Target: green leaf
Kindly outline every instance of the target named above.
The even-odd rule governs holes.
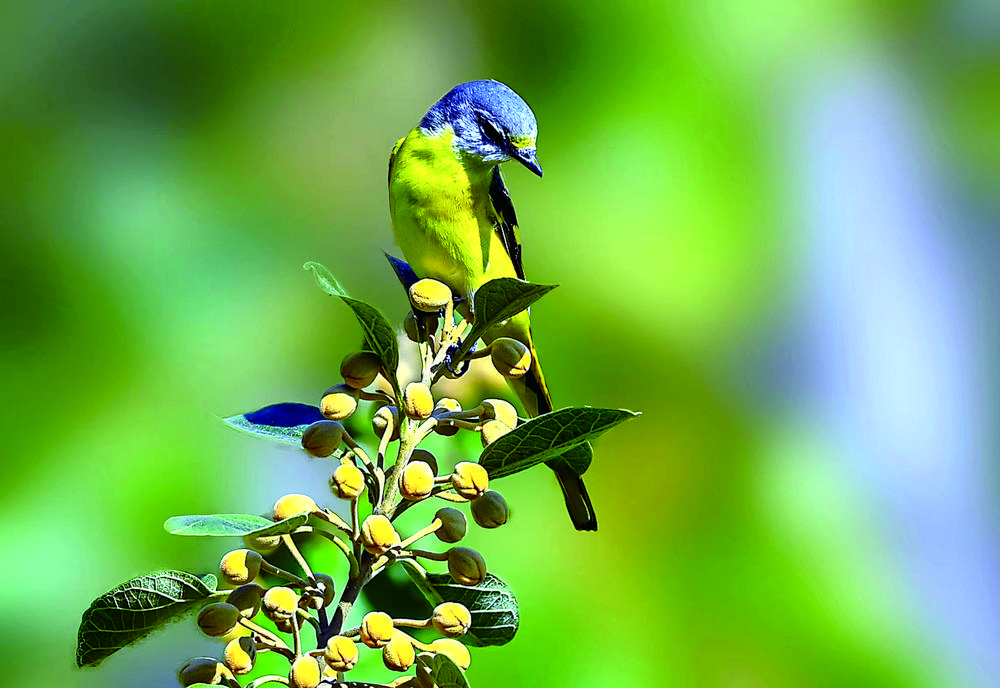
[[[437,688],[470,688],[470,685],[463,671],[451,658],[444,654],[419,653],[416,658],[417,664],[429,670]]]
[[[640,414],[626,410],[583,407],[574,407],[559,410],[536,417],[522,424],[491,444],[482,452],[479,461],[487,470],[490,478],[495,479],[510,475],[545,461],[553,460],[575,447],[596,437],[613,427]]]
[[[493,326],[518,314],[526,309],[533,303],[557,286],[534,284],[514,278],[496,278],[482,285],[475,293],[473,302],[474,310],[474,319],[472,328],[464,339],[461,354],[466,353],[469,348]]]
[[[516,599],[512,590],[501,578],[489,573],[481,584],[474,586],[459,585],[446,573],[437,574],[427,573],[420,566],[403,559],[405,569],[433,608],[445,601],[458,602],[470,610],[472,617],[472,624],[468,633],[462,637],[462,642],[476,646],[496,646],[505,644],[514,638],[519,624],[519,613]]]
[[[582,476],[589,467],[592,462],[594,454],[592,446],[588,441],[573,447],[554,459],[546,461],[546,465],[553,469],[566,468],[577,475]]]
[[[291,533],[308,521],[308,513],[302,513],[288,518],[276,523],[260,516],[244,514],[189,515],[170,517],[164,524],[164,528],[168,533],[185,536],[211,536],[278,535]]]
[[[79,667],[95,666],[119,650],[140,640],[159,627],[200,606],[214,593],[214,577],[205,581],[192,574],[181,571],[169,570],[150,574],[132,579],[96,599],[84,613],[79,630],[76,660]]]
[[[314,422],[325,419],[318,407],[294,402],[286,402],[267,406],[256,411],[222,419],[230,426],[253,435],[296,445],[301,445],[301,439],[306,429]]]
[[[383,314],[372,306],[362,301],[349,297],[332,275],[323,265],[311,261],[304,264],[303,268],[313,272],[320,287],[329,294],[340,298],[351,308],[363,330],[366,347],[379,356],[384,370],[393,388],[399,397],[399,388],[396,376],[399,363],[398,343],[395,331]]]

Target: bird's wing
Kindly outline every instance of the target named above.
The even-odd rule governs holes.
[[[391,182],[392,169],[395,161],[396,156],[406,137],[401,137],[395,144],[390,154],[388,166],[388,171],[389,181]]]
[[[497,216],[495,224],[495,230],[513,264],[515,272],[520,279],[525,280],[521,257],[521,247],[518,237],[516,215],[508,191],[503,182],[499,166],[495,166],[489,191],[490,198]]]

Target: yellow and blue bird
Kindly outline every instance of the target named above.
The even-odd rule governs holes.
[[[542,171],[536,156],[537,123],[531,108],[511,88],[493,79],[459,84],[435,103],[412,131],[394,145],[389,162],[389,205],[395,239],[417,276],[442,281],[469,304],[477,288],[492,279],[506,277],[524,279],[516,215],[498,166],[514,159],[541,178]],[[509,381],[530,417],[551,411],[553,407],[532,340],[528,315],[525,311],[489,331],[483,339],[486,344],[501,336],[517,339],[529,348],[533,360],[527,375]],[[596,517],[583,480],[568,468],[554,468],[573,523],[578,530],[596,530]]]

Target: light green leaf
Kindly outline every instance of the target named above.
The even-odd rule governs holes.
[[[224,422],[237,429],[255,436],[300,446],[302,437],[306,429],[313,423],[324,418],[318,407],[294,402],[286,402],[268,406],[256,411],[225,418]]]
[[[399,397],[399,388],[396,376],[399,363],[398,345],[396,332],[382,313],[372,306],[362,301],[349,297],[332,275],[323,265],[311,261],[304,264],[304,268],[313,272],[320,287],[329,294],[338,297],[352,309],[363,331],[366,348],[379,356],[384,372]]]
[[[473,622],[469,631],[461,640],[464,644],[478,646],[492,646],[503,645],[513,639],[519,624],[519,613],[516,599],[512,590],[501,578],[489,573],[481,584],[474,586],[459,585],[446,573],[437,574],[427,573],[418,565],[402,559],[406,571],[433,608],[445,601],[458,602],[470,610]]]
[[[478,462],[486,468],[490,478],[496,479],[518,472],[542,462],[556,459],[578,445],[593,439],[613,427],[640,414],[626,410],[583,407],[574,407],[559,410],[533,418],[492,443],[482,453]]]
[[[444,654],[419,653],[416,659],[419,665],[428,670],[433,678],[437,688],[470,688],[470,685],[463,671],[451,658]]]
[[[214,576],[204,581],[195,575],[183,571],[169,570],[150,574],[132,579],[96,599],[84,613],[79,630],[76,660],[79,667],[95,666],[119,650],[140,640],[159,627],[201,606],[214,593]]]
[[[242,536],[251,534],[259,536],[289,534],[308,522],[308,514],[304,513],[288,518],[276,523],[260,516],[244,514],[189,515],[171,517],[164,524],[164,528],[168,533],[185,536]]]
[[[556,458],[546,461],[546,465],[553,469],[566,468],[577,475],[582,476],[589,467],[592,462],[594,455],[592,445],[588,442],[577,445],[568,450]]]

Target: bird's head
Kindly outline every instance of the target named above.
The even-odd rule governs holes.
[[[537,175],[543,175],[536,157],[537,124],[533,112],[523,99],[507,86],[495,80],[482,80],[460,84],[443,96],[428,112],[419,124],[426,133],[438,134],[447,126],[453,130],[455,144],[459,149],[488,163],[500,163],[514,158]]]

